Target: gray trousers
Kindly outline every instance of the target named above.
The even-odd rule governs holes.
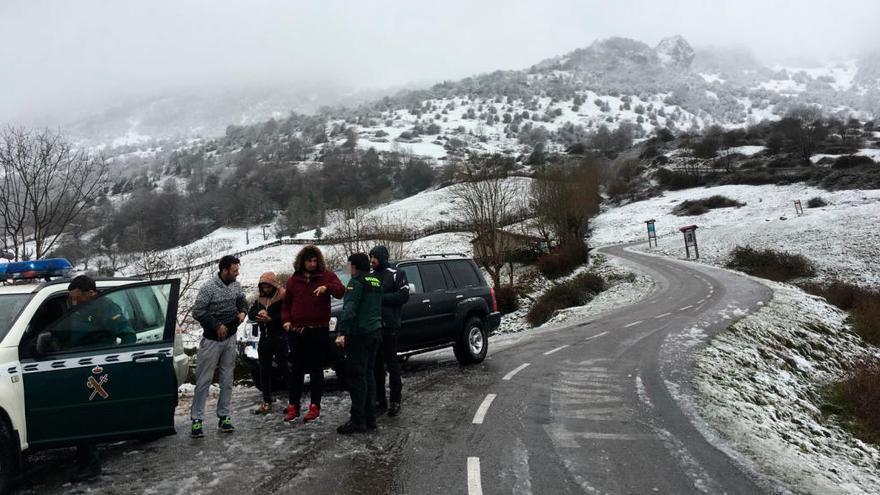
[[[204,420],[204,411],[215,369],[219,366],[219,379],[220,393],[217,408],[217,417],[221,418],[230,415],[229,408],[233,386],[233,375],[237,350],[235,334],[231,334],[226,340],[220,342],[202,338],[197,356],[196,383],[191,411],[191,420]]]

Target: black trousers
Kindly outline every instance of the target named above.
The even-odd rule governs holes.
[[[291,379],[291,404],[300,405],[305,372],[310,375],[310,393],[311,403],[320,407],[324,386],[324,366],[329,345],[329,327],[309,327],[304,329],[301,334],[293,330],[288,333],[293,354],[293,367]]]
[[[344,348],[346,361],[345,368],[347,383],[352,403],[350,412],[352,422],[358,425],[365,425],[368,420],[375,420],[376,416],[374,367],[379,336],[379,333],[367,335],[346,336]]]
[[[387,404],[385,390],[385,379],[386,369],[389,376],[390,400],[393,403],[400,403],[402,394],[401,368],[400,363],[397,357],[397,347],[398,337],[396,329],[384,329],[382,340],[378,345],[374,374],[376,390],[376,397],[379,404]]]
[[[273,379],[273,360],[280,369],[286,386],[291,397],[293,397],[291,383],[291,373],[289,359],[289,344],[287,335],[283,333],[274,335],[270,334],[261,335],[258,345],[258,353],[260,369],[260,381],[263,397],[263,401],[268,403],[272,401]]]

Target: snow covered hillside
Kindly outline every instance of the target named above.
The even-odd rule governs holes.
[[[591,242],[596,246],[646,240],[645,220],[656,219],[659,247],[650,250],[675,257],[685,257],[683,236],[678,229],[682,226],[696,224],[701,261],[723,266],[730,251],[737,246],[772,249],[802,254],[817,264],[820,279],[838,279],[864,285],[880,286],[880,271],[876,261],[880,255],[880,246],[876,239],[876,221],[880,216],[880,190],[826,191],[803,185],[777,186],[756,186],[733,185],[665,192],[662,196],[605,210],[594,219]],[[707,198],[715,195],[721,195],[746,204],[741,207],[715,209],[698,216],[674,216],[672,210],[683,201]],[[819,196],[829,204],[818,208],[807,208],[807,200]],[[795,213],[794,200],[801,200],[805,210],[801,217]],[[649,250],[647,242],[640,249]]]

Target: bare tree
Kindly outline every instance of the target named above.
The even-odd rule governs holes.
[[[2,177],[3,193],[0,197],[0,217],[4,222],[4,241],[18,258],[30,257],[29,241],[33,243],[33,256],[40,258],[50,251],[73,220],[98,197],[107,177],[107,164],[103,157],[77,149],[60,135],[49,130],[29,131],[19,128],[9,127],[0,132],[0,173]]]
[[[510,249],[510,237],[503,232],[502,228],[513,215],[517,196],[519,191],[504,173],[490,167],[480,167],[477,163],[464,167],[460,175],[461,182],[452,187],[453,196],[459,201],[463,221],[468,225],[474,237],[475,260],[488,272],[496,288],[501,286],[501,273]]]
[[[531,186],[530,196],[530,206],[541,224],[551,227],[561,245],[573,247],[581,247],[588,232],[589,219],[598,213],[599,190],[599,178],[598,167],[593,163],[585,161],[580,163],[571,163],[546,167],[537,174]]]

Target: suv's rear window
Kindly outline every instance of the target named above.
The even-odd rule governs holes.
[[[4,338],[10,329],[16,318],[25,305],[31,298],[32,294],[15,294],[11,295],[4,295],[0,296],[0,341]]]
[[[450,261],[446,262],[448,268],[451,273],[456,285],[460,288],[481,286],[482,282],[478,276],[470,262],[462,260],[458,261]]]

